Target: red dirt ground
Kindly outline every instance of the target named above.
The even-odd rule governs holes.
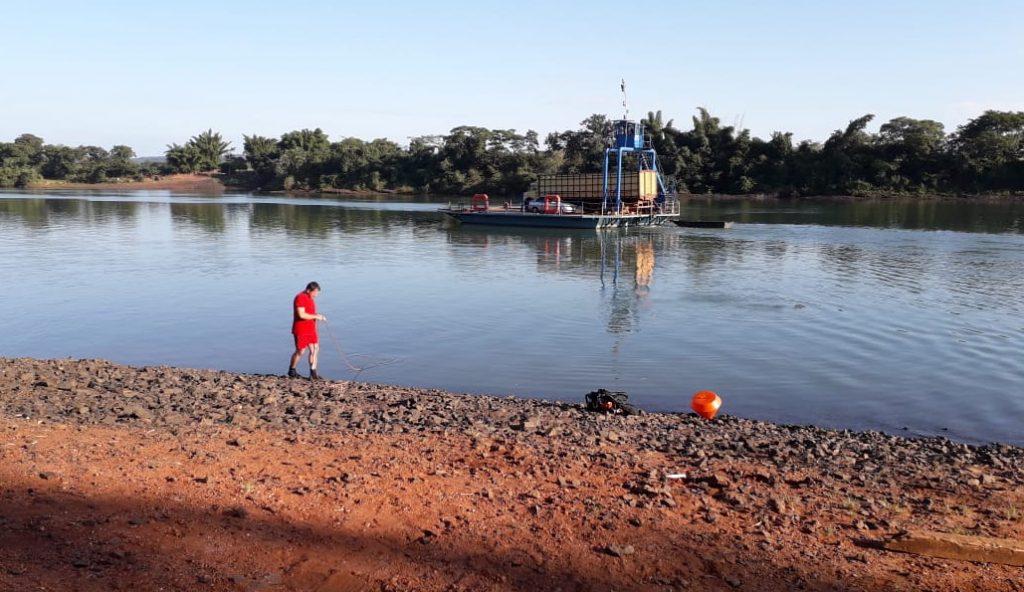
[[[657,452],[636,451],[632,468],[597,460],[552,441],[547,450],[510,441],[410,434],[358,435],[320,431],[245,430],[217,425],[192,429],[72,426],[0,417],[0,590],[308,590],[312,591],[715,590],[1023,590],[1021,568],[930,559],[856,546],[856,540],[881,537],[881,532],[864,530],[862,498],[880,493],[777,474],[776,468],[726,461],[715,469],[725,488],[760,500],[780,499],[778,511],[737,510],[681,480],[661,481],[671,501],[631,507],[622,502],[626,483],[686,469],[685,460]],[[906,493],[928,493],[933,511],[888,507],[905,525],[966,532],[998,511],[995,535],[1022,537],[1021,492],[1009,488],[965,496],[905,487]]]

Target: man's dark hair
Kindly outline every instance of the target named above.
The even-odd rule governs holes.
[[[320,286],[317,282],[313,281],[313,282],[308,283],[305,290],[307,292],[311,292],[315,290],[321,290]]]

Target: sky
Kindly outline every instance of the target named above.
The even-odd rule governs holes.
[[[387,138],[404,145],[412,136],[443,134],[460,124],[546,133],[572,129],[594,112],[617,118],[623,115],[619,81],[625,78],[630,118],[658,110],[685,130],[698,107],[705,107],[725,125],[738,125],[765,139],[774,131],[794,132],[795,139],[820,140],[867,112],[876,115],[869,131],[898,116],[938,120],[950,132],[987,109],[1024,110],[1024,2],[999,0],[719,1],[580,2],[540,1],[293,1],[178,0],[171,2],[0,0],[0,142],[30,132],[55,145],[130,145],[139,156],[154,156],[206,129],[218,130],[240,153],[243,133],[275,137],[296,129],[321,127],[330,137]]]

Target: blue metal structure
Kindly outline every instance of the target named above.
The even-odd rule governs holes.
[[[612,146],[604,150],[603,176],[603,211],[609,211],[609,188],[608,184],[610,160],[611,154],[616,154],[615,171],[616,181],[613,211],[620,212],[622,208],[622,186],[623,156],[628,153],[637,153],[638,171],[650,170],[655,171],[659,190],[655,203],[659,205],[663,204],[669,194],[664,183],[662,176],[658,168],[656,151],[646,141],[643,123],[625,119],[613,121],[614,131],[614,140]]]
[[[574,173],[549,176],[547,184],[543,175],[537,179],[537,197],[552,198],[563,202],[568,197],[579,201],[570,213],[563,212],[559,206],[553,211],[527,211],[525,197],[521,208],[512,209],[507,201],[503,209],[490,208],[486,202],[481,206],[449,206],[439,210],[465,224],[561,228],[594,229],[660,225],[679,213],[673,192],[667,189],[658,167],[657,154],[645,135],[643,124],[628,119],[628,109],[622,119],[613,122],[614,137],[610,146],[605,149],[600,194],[596,176],[589,173]],[[631,191],[635,186],[637,194],[628,193],[629,204],[623,207],[623,173],[624,159],[635,157],[637,176],[630,179]],[[616,181],[614,196],[610,195],[609,184],[612,153],[616,155],[614,172]],[[625,107],[625,81],[621,85]]]

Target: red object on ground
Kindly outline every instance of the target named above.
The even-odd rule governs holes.
[[[704,418],[709,420],[714,418],[722,404],[722,400],[715,392],[708,390],[703,390],[695,393],[691,401],[691,408],[699,415]]]

